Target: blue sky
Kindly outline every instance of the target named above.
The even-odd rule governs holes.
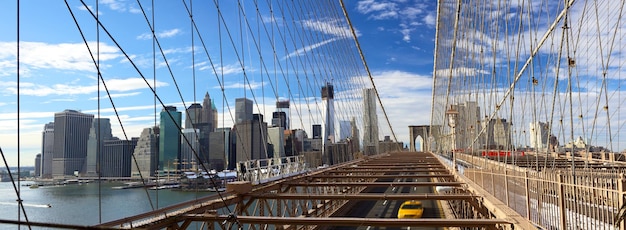
[[[168,68],[158,49],[154,61],[150,30],[136,1],[100,0],[98,7],[100,20],[153,87],[156,83],[157,92],[165,104],[181,106],[200,101],[207,91],[216,101],[221,126],[232,126],[232,120],[228,108],[234,109],[234,98],[255,95],[255,112],[271,114],[276,97],[300,102],[299,110],[292,115],[300,114],[306,118],[292,120],[292,128],[303,128],[310,133],[310,123],[319,120],[314,94],[305,88],[317,87],[317,82],[297,88],[294,71],[312,71],[298,66],[298,61],[306,60],[304,52],[320,55],[347,47],[353,50],[354,43],[344,23],[331,13],[325,14],[324,7],[330,3],[306,4],[302,7],[280,9],[281,4],[276,5],[274,18],[270,15],[266,2],[259,3],[260,9],[257,13],[253,1],[242,1],[242,7],[230,1],[219,1],[223,19],[218,19],[213,1],[193,1],[194,15],[198,30],[205,41],[205,47],[201,44],[197,31],[193,30],[183,4],[179,2],[155,1],[155,31],[167,60]],[[55,112],[72,109],[94,114],[98,111],[98,87],[97,72],[75,24],[63,1],[20,1],[20,40],[19,139],[22,165],[33,165],[35,155],[41,151],[41,134],[45,123],[53,121]],[[408,144],[408,125],[429,124],[436,8],[436,2],[427,0],[367,1],[349,1],[345,3],[369,67],[398,139]],[[126,134],[130,137],[137,137],[142,129],[154,125],[154,99],[146,83],[111,39],[101,29],[99,42],[101,71],[119,114]],[[0,75],[0,135],[0,145],[10,165],[17,165],[18,133],[17,110],[16,1],[3,1],[0,10]],[[368,83],[362,70],[352,72],[348,69],[344,75],[333,78],[336,89],[350,95],[344,102],[355,104],[359,93],[354,88]],[[70,1],[70,6],[91,48],[97,47],[96,24],[80,1]],[[102,86],[100,92],[100,115],[118,121]],[[277,47],[273,50],[265,28],[273,29],[275,35],[291,41],[283,44],[275,36]],[[289,15],[308,15],[311,10],[325,16],[289,19]],[[391,135],[380,113],[381,136]],[[140,1],[149,18],[152,11],[150,1]],[[357,106],[349,105],[346,110],[340,119],[347,119]],[[120,125],[113,124],[114,135],[123,138]],[[95,13],[96,1],[85,1],[89,8]],[[289,39],[289,33],[297,33],[304,37]],[[242,13],[246,13],[249,21],[239,20]],[[222,33],[221,50],[217,34]],[[287,74],[279,73],[281,68],[289,69]],[[288,14],[289,10],[303,12],[300,14]],[[305,41],[310,38],[318,38],[317,42]],[[189,78],[195,74],[195,86]],[[230,42],[226,32],[233,33]],[[258,56],[266,58],[263,65]],[[315,34],[309,38],[304,35],[308,33]],[[288,16],[278,15],[281,10]],[[354,81],[356,86],[345,83]],[[228,104],[223,103],[224,94]],[[241,23],[249,26],[240,28]],[[193,50],[195,61],[191,60]]]

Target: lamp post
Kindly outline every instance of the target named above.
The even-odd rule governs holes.
[[[448,120],[448,126],[450,127],[451,131],[450,137],[451,137],[451,145],[452,160],[455,172],[456,171],[458,171],[455,152],[456,148],[456,129],[455,131],[456,126],[456,122],[459,112],[455,110],[453,106],[451,104],[450,109],[447,110],[445,114]]]

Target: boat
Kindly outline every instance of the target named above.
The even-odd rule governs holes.
[[[116,189],[124,189],[139,188],[150,185],[154,184],[153,183],[149,183],[145,185],[143,183],[139,182],[128,182],[130,183],[125,183],[125,185],[121,186],[116,186],[111,188]]]
[[[38,188],[40,186],[37,184],[31,184],[29,187],[29,188],[34,189],[34,188]]]
[[[206,189],[211,192],[225,192],[226,190],[226,188],[225,187],[221,187],[215,188],[216,187],[213,187]]]
[[[178,188],[181,186],[178,184],[171,184],[169,185],[155,186],[148,188],[151,190],[158,190],[167,189]]]

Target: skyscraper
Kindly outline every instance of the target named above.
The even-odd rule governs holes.
[[[212,100],[207,92],[203,100],[202,107],[202,111],[201,115],[202,117],[201,122],[209,124],[208,132],[214,132],[217,127],[217,109],[213,100]]]
[[[539,151],[544,149],[548,147],[548,133],[550,129],[549,123],[539,122],[531,122],[530,125],[530,147],[535,149],[535,151]]]
[[[87,145],[87,160],[86,176],[98,176],[99,171],[97,167],[99,162],[102,160],[102,149],[105,140],[109,140],[113,138],[111,128],[110,120],[107,118],[94,118],[90,130],[89,137]]]
[[[214,169],[218,171],[224,170],[225,168],[233,169],[236,162],[229,162],[231,159],[230,149],[231,143],[231,132],[230,128],[219,128],[214,132],[210,133],[210,139],[211,147],[209,150],[209,165],[207,165],[208,169]],[[234,156],[232,158],[234,161]]]
[[[379,153],[379,141],[377,112],[376,101],[376,95],[374,89],[370,88],[368,89],[364,89],[363,94],[364,105],[363,108],[364,113],[363,120],[364,129],[363,142],[363,151],[365,155],[371,155]]]
[[[268,135],[267,139],[269,144],[272,144],[273,148],[273,157],[276,158],[285,157],[285,147],[284,149],[285,143],[284,128],[282,127],[272,127],[267,129],[267,135]]]
[[[321,129],[321,125],[319,124],[313,124],[312,127],[312,139],[321,139],[322,137]]]
[[[268,156],[266,155],[267,137],[267,124],[263,120],[261,115],[257,115],[255,119],[244,121],[242,123],[236,124],[234,133],[236,140],[236,161],[244,161],[258,159],[264,159]]]
[[[41,154],[42,152],[41,162],[42,160],[41,167],[41,178],[52,178],[52,163],[54,148],[54,122],[50,122],[44,126],[44,130],[42,133],[42,147]]]
[[[324,133],[323,140],[324,146],[335,142],[335,138],[334,104],[334,88],[332,84],[326,82],[326,85],[322,87],[321,93],[322,95],[322,99],[325,103],[324,122]]]
[[[280,118],[279,124],[280,123],[281,125],[279,126],[284,128],[284,130],[289,130],[290,128],[289,111],[290,105],[290,101],[288,100],[278,100],[276,103],[276,109],[277,111],[273,113],[273,119]],[[272,120],[272,124],[274,124],[274,120]],[[274,114],[279,113],[276,115]],[[277,126],[279,125],[274,125]]]
[[[180,164],[181,164],[180,169],[191,169],[192,165],[198,162],[197,156],[203,158],[199,155],[200,153],[200,145],[198,137],[200,130],[187,128],[182,131],[181,145]],[[207,159],[199,159],[203,162],[208,162],[208,149],[207,151]]]
[[[159,132],[160,132],[158,127],[154,127],[152,128],[144,128],[138,140],[133,153],[136,163],[131,161],[131,177],[136,178],[154,176],[157,169],[158,164],[159,146]]]
[[[505,119],[493,119],[482,122],[482,125],[485,130],[481,136],[484,144],[486,148],[491,149],[509,149],[511,146],[511,142],[510,123]]]
[[[41,177],[41,158],[42,154],[37,154],[35,160],[35,176],[37,177]]]
[[[342,120],[340,121],[339,122],[339,140],[343,141],[350,137],[351,137],[351,131],[352,133],[351,126],[351,122],[346,120]]]
[[[235,124],[237,124],[241,123],[245,121],[249,121],[253,119],[253,103],[251,100],[244,98],[238,98],[236,99],[235,118]]]
[[[180,146],[181,140],[180,136],[181,122],[181,112],[177,111],[176,106],[167,106],[160,112],[160,124],[159,147],[159,159],[158,170],[166,172],[174,171],[178,168],[176,167],[180,158]]]
[[[187,108],[186,112],[185,123],[185,127],[183,128],[190,129],[196,128],[196,124],[203,123],[202,117],[202,113],[203,107],[198,103],[193,103]]]
[[[131,175],[132,154],[139,138],[133,138],[130,140],[121,140],[117,138],[111,138],[113,139],[103,140],[102,155],[100,158],[100,173],[102,177],[130,177]]]
[[[287,114],[284,112],[282,111],[272,112],[272,126],[277,127],[282,127],[283,129],[287,129]]]
[[[85,165],[85,161],[87,153],[87,144],[94,115],[82,113],[74,110],[66,110],[55,114],[54,129],[54,141],[52,165],[52,176],[55,178],[63,178],[66,176],[73,176],[75,171],[80,173],[84,173],[86,169]]]

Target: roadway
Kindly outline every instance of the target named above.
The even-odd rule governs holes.
[[[377,218],[397,218],[398,209],[404,201],[384,200],[366,200],[362,201],[351,201],[346,205],[349,207],[346,212],[341,214],[344,217]],[[434,188],[429,186],[422,186],[410,187],[404,186],[402,187],[370,187],[364,190],[363,193],[376,193],[385,194],[412,193],[417,194],[434,193]],[[423,200],[422,203],[424,210],[422,218],[444,218],[444,215],[437,200]],[[340,230],[376,230],[415,229],[422,230],[443,229],[445,228],[419,227],[406,227],[402,228],[392,227],[371,227],[367,226],[351,227],[332,227],[327,229]],[[376,182],[430,182],[430,178],[407,178],[403,179],[381,178]]]

